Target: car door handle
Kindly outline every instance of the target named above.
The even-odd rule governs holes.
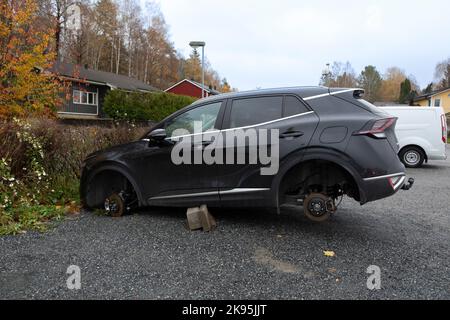
[[[292,137],[294,138],[299,137],[304,135],[304,132],[300,131],[290,130],[280,134],[280,138],[285,138]]]

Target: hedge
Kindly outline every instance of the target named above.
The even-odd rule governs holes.
[[[159,121],[176,111],[194,102],[196,99],[191,97],[162,92],[154,93],[147,93],[135,92],[131,93],[118,90],[110,90],[105,98],[103,110],[110,117],[114,119],[137,120],[146,120]]]

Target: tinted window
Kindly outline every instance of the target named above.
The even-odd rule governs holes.
[[[284,117],[286,117],[298,114],[304,113],[309,111],[303,103],[297,98],[293,96],[287,96],[285,97],[284,106]]]
[[[201,127],[201,131],[204,132],[210,129],[216,129],[215,126],[216,120],[219,113],[222,102],[214,103],[198,107],[190,110],[170,120],[166,125],[166,132],[168,137],[172,137],[174,130],[179,129],[185,129],[190,133],[194,133],[194,125],[197,121]]]
[[[230,118],[230,126],[231,128],[251,125],[265,122],[281,118],[282,114],[282,96],[277,97],[267,97],[253,98],[233,100]]]
[[[384,110],[381,110],[380,108],[365,100],[360,98],[355,100],[359,102],[364,106],[371,112],[377,114],[381,114],[385,115],[385,114]]]

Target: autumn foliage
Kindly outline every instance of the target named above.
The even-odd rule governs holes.
[[[36,0],[2,0],[0,6],[0,118],[9,118],[34,113],[50,113],[55,109],[58,99],[58,83],[47,71],[56,57],[51,49],[52,30],[43,28],[38,20]]]

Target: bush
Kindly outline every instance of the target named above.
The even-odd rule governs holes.
[[[176,111],[194,102],[196,99],[191,97],[162,92],[160,93],[146,93],[134,92],[130,93],[118,90],[110,90],[105,98],[103,110],[110,117],[114,119],[139,120],[146,120],[159,121]]]
[[[80,170],[83,159],[91,152],[114,145],[134,140],[143,135],[147,128],[137,128],[130,124],[109,128],[98,126],[73,126],[61,124],[54,120],[44,119],[16,119],[12,121],[0,122],[0,188],[0,234],[16,233],[23,229],[33,229],[42,230],[47,220],[60,217],[62,211],[77,210]]]

